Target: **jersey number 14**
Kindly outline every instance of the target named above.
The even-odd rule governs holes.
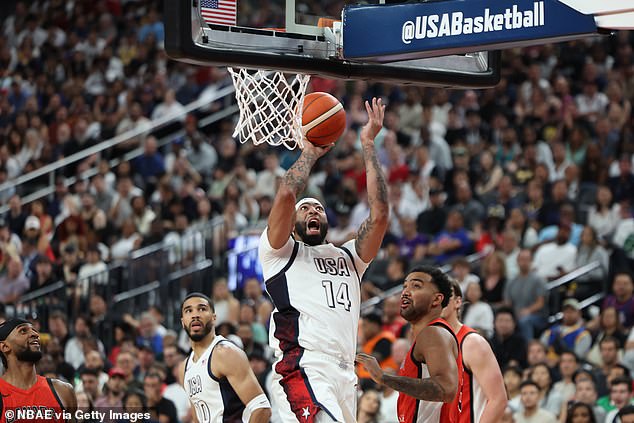
[[[325,291],[327,304],[330,308],[334,308],[338,305],[342,306],[346,311],[350,311],[351,303],[349,293],[349,288],[347,282],[342,282],[339,286],[337,290],[336,295],[334,293],[333,282],[329,280],[323,280],[322,285]]]

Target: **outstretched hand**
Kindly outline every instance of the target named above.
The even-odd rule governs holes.
[[[370,375],[371,377],[377,384],[382,385],[383,383],[383,377],[384,373],[379,364],[376,358],[368,354],[364,353],[357,353],[356,358],[356,362],[360,363]]]
[[[368,116],[368,121],[361,131],[361,139],[362,143],[368,142],[373,143],[376,136],[382,128],[386,106],[382,104],[381,98],[373,97],[371,106],[368,101],[365,101],[365,105]]]

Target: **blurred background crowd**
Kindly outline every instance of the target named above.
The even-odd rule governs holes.
[[[271,362],[266,335],[272,307],[253,256],[279,182],[299,152],[240,143],[231,136],[236,114],[215,117],[232,107],[232,99],[217,94],[232,84],[225,69],[192,66],[167,59],[160,5],[158,1],[19,0],[4,8],[0,51],[0,301],[4,316],[26,312],[41,331],[47,353],[37,367],[40,373],[75,383],[81,407],[147,407],[161,421],[192,421],[187,395],[176,385],[173,368],[189,351],[178,320],[180,299],[186,290],[199,289],[213,296],[216,307],[216,330],[244,348],[266,392]],[[613,35],[503,52],[502,83],[487,90],[450,90],[312,78],[309,90],[330,92],[344,103],[349,127],[334,149],[316,165],[306,192],[325,201],[329,218],[329,241],[339,245],[352,237],[369,212],[365,194],[365,171],[357,132],[367,119],[362,101],[380,95],[388,103],[384,128],[377,138],[378,157],[389,180],[390,226],[380,254],[365,274],[359,349],[378,356],[384,368],[396,371],[410,345],[407,323],[399,316],[398,288],[411,265],[432,262],[452,273],[463,289],[465,321],[489,340],[502,368],[509,397],[508,421],[524,422],[524,409],[544,408],[555,421],[573,421],[570,411],[585,404],[597,422],[612,423],[617,411],[631,404],[634,363],[634,217],[634,123],[631,103],[634,99],[634,34],[622,30]],[[377,389],[362,372],[358,422],[396,422],[396,392]],[[239,16],[255,26],[281,27],[281,1],[240,2]],[[336,15],[343,2],[302,1],[302,7],[316,15]],[[529,379],[537,384],[539,396],[520,395],[520,384]],[[187,107],[198,100],[204,107]]]

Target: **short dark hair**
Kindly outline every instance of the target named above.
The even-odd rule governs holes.
[[[614,345],[617,349],[621,348],[620,341],[615,337],[610,335],[606,335],[605,337],[601,339],[599,343],[599,347],[600,347],[605,343],[613,343]]]
[[[511,307],[506,306],[502,306],[495,311],[495,317],[496,317],[501,314],[510,314],[514,322],[517,323],[516,317],[514,311]]]
[[[212,312],[216,312],[212,301],[211,298],[204,294],[199,292],[193,292],[189,294],[183,299],[183,300],[181,304],[181,315],[182,313],[182,309],[186,301],[191,298],[201,298],[207,301],[208,304],[212,311]]]
[[[90,375],[94,376],[98,378],[99,376],[99,372],[95,369],[84,367],[82,367],[79,373],[80,377],[84,375]]]
[[[442,308],[446,307],[451,297],[452,291],[452,287],[448,276],[439,268],[434,266],[423,265],[421,266],[417,266],[411,269],[407,274],[416,273],[425,273],[431,276],[432,280],[431,281],[438,289],[443,296],[443,300],[441,304]]]
[[[454,278],[453,277],[449,277],[450,285],[451,283],[452,293],[453,295],[460,298],[463,298],[463,294],[462,289],[458,281]]]
[[[572,356],[577,364],[579,362],[579,358],[575,353],[574,351],[565,349],[567,350],[563,350],[560,354],[560,357],[564,355],[564,354],[568,354]]]
[[[534,381],[531,379],[527,379],[520,384],[520,390],[525,387],[528,386],[533,386],[539,391],[541,391],[541,389],[539,385]]]
[[[629,392],[632,392],[632,381],[630,377],[626,376],[619,376],[615,378],[614,378],[610,384],[610,388],[611,388],[618,385],[624,384],[626,385]]]

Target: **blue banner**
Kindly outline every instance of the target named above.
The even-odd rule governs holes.
[[[513,1],[491,0],[450,0],[445,1],[389,5],[357,6],[346,6],[343,13],[343,54],[345,59],[363,59],[382,62],[437,56],[537,44],[544,42],[556,42],[596,33],[597,29],[593,15],[583,14],[556,0],[517,0]]]

